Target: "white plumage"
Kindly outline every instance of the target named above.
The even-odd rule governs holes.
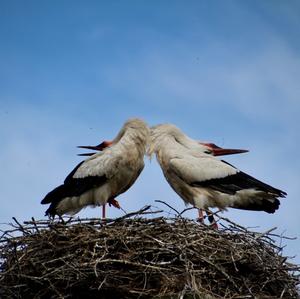
[[[104,151],[96,153],[75,167],[75,169],[68,175],[63,184],[56,188],[45,196],[41,203],[43,204],[52,203],[45,214],[51,216],[67,214],[74,214],[78,212],[83,208],[87,206],[98,206],[105,205],[108,201],[113,199],[131,187],[138,177],[144,166],[144,156],[149,135],[149,129],[144,121],[137,119],[131,119],[126,122],[116,137],[112,142],[111,146],[106,148]]]
[[[200,209],[206,209],[210,207],[217,207],[221,209],[228,207],[252,210],[261,210],[272,214],[279,206],[279,202],[278,197],[285,197],[286,193],[270,186],[242,172],[233,166],[224,161],[222,161],[211,155],[205,146],[187,136],[176,127],[170,124],[165,124],[156,126],[151,129],[151,139],[148,151],[150,157],[154,152],[165,176],[170,185],[179,196],[183,199],[186,204],[190,204]]]

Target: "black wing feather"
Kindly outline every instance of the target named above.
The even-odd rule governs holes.
[[[46,211],[46,215],[50,214],[51,216],[55,216],[55,209],[58,203],[63,199],[67,197],[78,196],[82,195],[84,193],[89,190],[100,186],[106,182],[107,178],[105,175],[101,176],[90,176],[83,178],[73,178],[73,176],[77,170],[84,161],[79,163],[66,178],[63,184],[57,187],[53,190],[47,194],[41,202],[41,204],[47,204],[51,203],[50,208]]]
[[[73,180],[73,176],[77,170],[85,161],[83,161],[79,163],[69,174],[65,179],[64,182],[65,184],[72,180]]]
[[[99,177],[95,176],[91,176],[84,178],[80,178],[69,180],[68,182],[61,185],[57,187],[53,190],[47,194],[41,202],[42,204],[46,204],[51,203],[55,201],[59,201],[65,197],[78,196],[82,195],[85,192],[93,188],[101,186],[102,184],[106,182],[107,178],[104,176]]]
[[[288,194],[281,190],[275,188],[267,184],[262,182],[247,174],[240,171],[235,174],[227,176],[227,177],[208,180],[201,182],[193,182],[192,185],[197,186],[208,187],[221,192],[233,195],[238,191],[245,189],[254,189],[262,191],[273,194],[279,197],[284,197]],[[235,167],[225,161],[221,161],[233,167]]]

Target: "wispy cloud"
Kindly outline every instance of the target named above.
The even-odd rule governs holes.
[[[0,51],[0,56],[3,66],[0,71],[0,77],[5,79],[0,92],[0,108],[1,170],[0,176],[2,204],[0,212],[1,220],[7,222],[13,215],[23,220],[33,216],[42,218],[45,208],[38,203],[46,193],[59,184],[80,159],[76,157],[76,145],[92,143],[113,137],[126,119],[132,116],[142,116],[151,125],[162,122],[173,122],[182,128],[191,137],[208,140],[227,146],[242,146],[252,150],[247,155],[229,158],[230,162],[260,179],[286,190],[288,194],[279,211],[273,215],[234,211],[224,215],[230,217],[245,225],[259,225],[267,228],[277,225],[281,230],[286,228],[289,234],[298,235],[299,220],[296,214],[299,206],[298,194],[299,170],[300,166],[297,157],[300,140],[298,118],[300,111],[300,61],[298,35],[300,23],[297,12],[300,5],[257,1],[249,2],[232,1],[222,6],[195,1],[183,6],[179,0],[173,7],[164,4],[128,6],[124,4],[85,6],[74,6],[71,16],[67,5],[59,12],[59,21],[55,26],[52,16],[57,16],[56,7],[52,8],[52,14],[42,16],[38,9],[32,13],[40,18],[32,18],[29,24],[21,20],[29,15],[26,7],[20,16],[7,9],[7,15],[0,19],[10,25],[10,33]],[[134,210],[157,199],[164,200],[180,210],[184,208],[183,202],[167,184],[156,162],[146,163],[146,168],[134,186],[119,198],[126,211]],[[80,216],[99,216],[99,210],[87,208]],[[33,40],[23,45],[18,36],[24,31]],[[300,246],[299,240],[289,247],[291,253],[295,253]],[[121,215],[120,211],[109,209],[109,216]],[[194,217],[195,213],[190,211],[189,216]],[[57,38],[58,26],[61,31]],[[69,24],[81,24],[74,27]],[[49,36],[56,37],[49,41]]]

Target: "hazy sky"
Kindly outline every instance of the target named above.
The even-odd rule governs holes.
[[[250,149],[250,153],[225,159],[246,172],[288,193],[276,214],[230,210],[223,215],[239,223],[262,231],[277,226],[279,233],[300,237],[299,209],[300,161],[299,154],[300,140],[299,126],[300,101],[300,2],[268,0],[250,1],[170,1],[164,0],[140,1],[54,1],[1,1],[0,5],[0,128],[1,152],[0,163],[1,199],[0,222],[10,222],[13,215],[21,221],[32,218],[43,218],[46,207],[39,204],[45,194],[61,183],[66,176],[81,159],[75,155],[80,152],[75,145],[96,144],[105,139],[112,139],[126,119],[135,116],[143,118],[151,125],[168,122],[174,123],[192,138],[212,141],[222,146]],[[155,159],[147,163],[144,171],[134,186],[117,199],[126,211],[136,210],[147,204],[154,204],[155,199],[164,200],[179,210],[184,208],[183,202],[171,189],[165,181],[157,163]],[[286,255],[299,254],[300,240],[287,242]],[[79,213],[80,217],[98,217],[101,210],[88,208]],[[122,212],[112,208],[107,212],[109,217],[121,216]],[[196,212],[192,211],[188,215],[195,218]],[[300,262],[299,255],[295,261]]]

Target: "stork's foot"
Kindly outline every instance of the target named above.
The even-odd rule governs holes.
[[[204,224],[204,217],[203,210],[202,209],[198,209],[198,217],[197,221],[202,224]]]
[[[213,222],[211,225],[212,228],[216,230],[220,229],[219,228],[217,222]]]
[[[119,203],[116,199],[112,199],[108,200],[108,202],[109,206],[114,206],[116,208],[120,209],[121,207]]]
[[[202,224],[204,224],[204,220],[206,216],[204,216],[204,211],[206,212],[207,218],[212,228],[217,230],[218,229],[218,225],[217,222],[216,222],[212,212],[211,211],[207,209],[203,210],[204,209],[198,209],[198,217],[197,221]]]
[[[212,213],[208,210],[206,213],[207,213],[208,219],[212,228],[218,230],[218,226],[217,222],[216,222],[214,217]]]

